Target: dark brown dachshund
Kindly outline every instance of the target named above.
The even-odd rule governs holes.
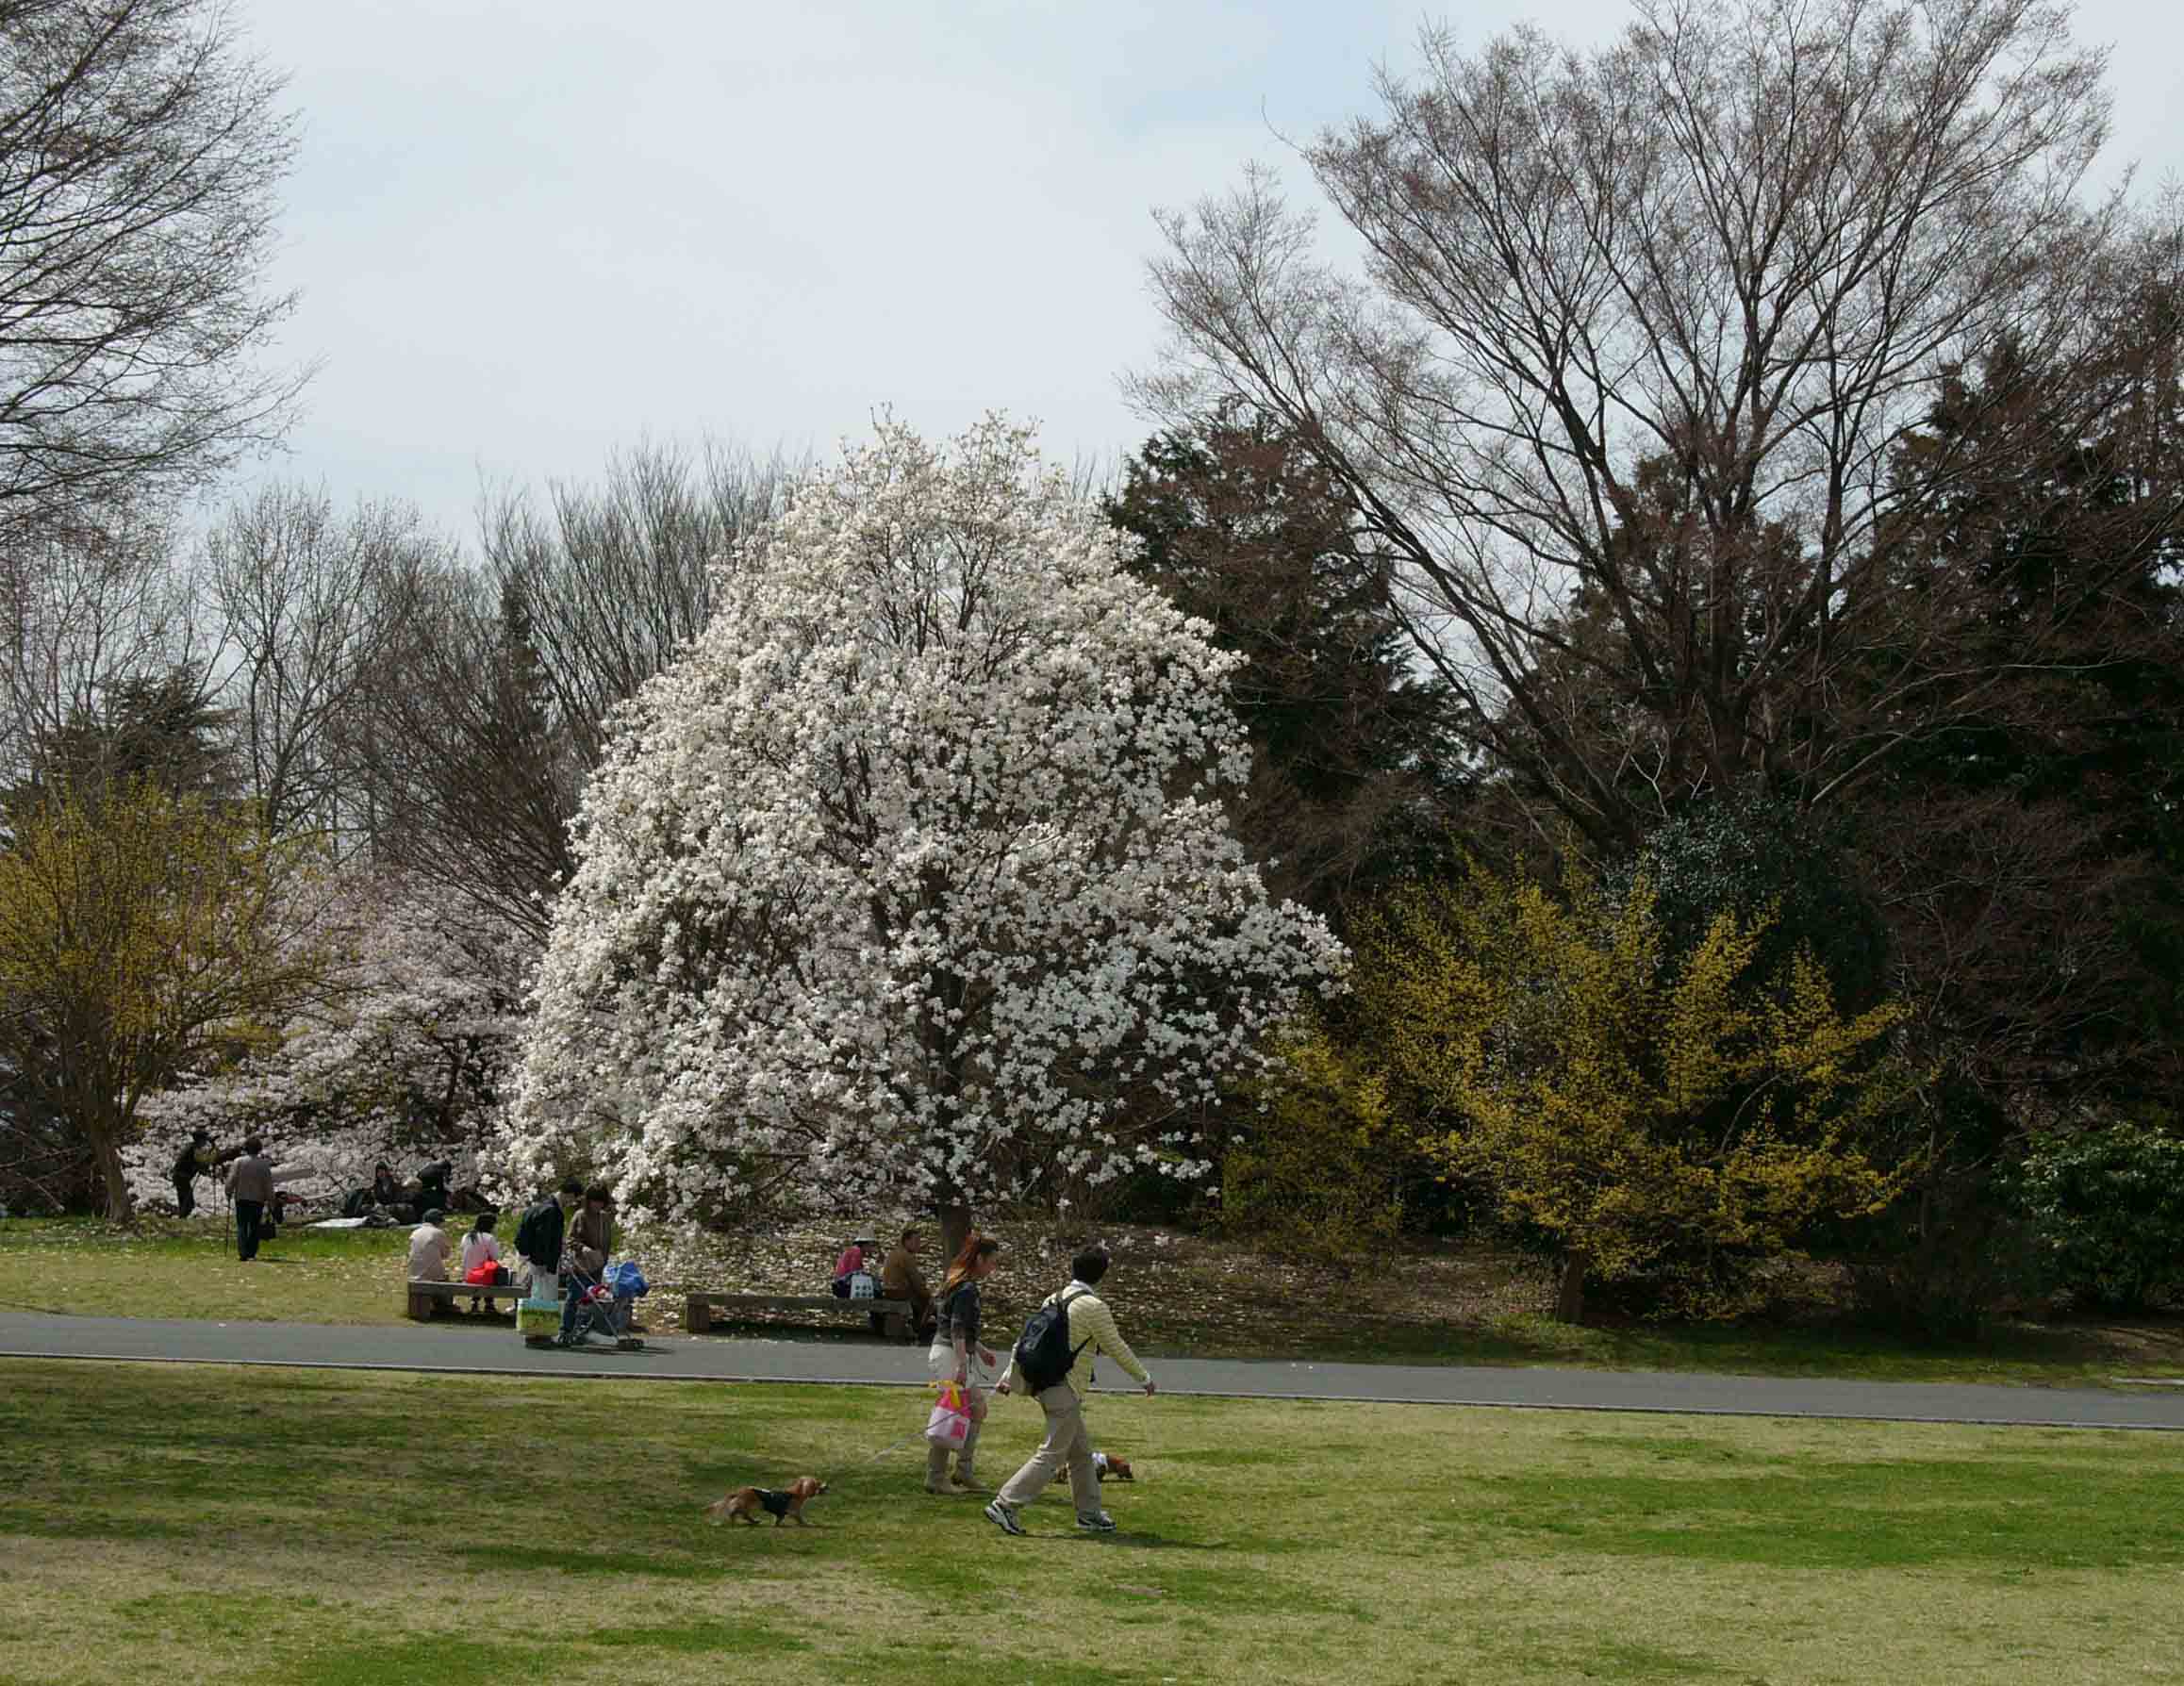
[[[776,1528],[792,1517],[801,1526],[807,1526],[802,1513],[806,1502],[828,1492],[828,1483],[807,1475],[793,1480],[785,1491],[748,1486],[736,1489],[706,1507],[707,1518],[716,1526],[736,1518],[757,1527],[757,1512],[762,1511],[776,1517]]]

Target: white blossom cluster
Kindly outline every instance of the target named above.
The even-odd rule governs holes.
[[[142,1137],[123,1153],[137,1199],[171,1200],[170,1166],[193,1128],[205,1127],[223,1148],[254,1130],[264,1135],[285,1186],[307,1200],[323,1200],[371,1182],[373,1165],[384,1159],[405,1177],[425,1162],[454,1160],[456,1185],[480,1175],[478,1146],[487,1136],[520,1034],[523,988],[537,950],[519,934],[435,889],[384,871],[347,868],[317,911],[313,939],[325,945],[334,958],[321,999],[283,1028],[276,1046],[259,1055],[146,1099]]]
[[[1029,431],[992,419],[938,448],[894,422],[802,487],[785,516],[719,566],[716,616],[685,654],[629,704],[578,819],[581,867],[558,901],[511,1108],[508,1157],[525,1187],[570,1167],[614,1181],[643,1208],[675,1218],[765,1189],[847,1203],[891,1196],[992,1198],[1063,1180],[1100,1183],[1140,1165],[1200,1176],[1186,1120],[1230,1079],[1258,1066],[1262,1036],[1309,991],[1336,989],[1348,955],[1316,915],[1273,901],[1229,831],[1220,801],[1246,780],[1249,752],[1225,693],[1236,659],[1123,567],[1125,539],[1040,458]]]

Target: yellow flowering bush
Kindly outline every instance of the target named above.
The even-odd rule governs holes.
[[[1739,1263],[1785,1251],[1816,1217],[1878,1212],[1895,1197],[1905,1170],[1878,1159],[1874,1126],[1906,1096],[1911,1075],[1887,1046],[1900,1012],[1889,1003],[1851,1017],[1838,1011],[1823,969],[1802,947],[1764,977],[1752,968],[1771,919],[1720,916],[1681,959],[1669,955],[1644,880],[1613,904],[1581,879],[1562,895],[1473,867],[1459,881],[1403,891],[1364,921],[1355,973],[1361,1056],[1382,1085],[1415,1112],[1419,1146],[1449,1173],[1474,1177],[1491,1191],[1503,1217],[1545,1241],[1562,1260],[1558,1315],[1577,1319],[1587,1281],[1630,1278],[1678,1260],[1713,1266],[1686,1273],[1670,1298],[1676,1312],[1714,1315],[1735,1309]]]

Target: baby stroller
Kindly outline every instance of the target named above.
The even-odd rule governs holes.
[[[565,1292],[577,1298],[577,1309],[567,1338],[568,1345],[580,1345],[592,1336],[612,1341],[619,1350],[641,1349],[644,1342],[627,1332],[632,1301],[650,1289],[635,1264],[625,1261],[608,1265],[598,1280],[591,1277],[571,1262],[565,1260]]]

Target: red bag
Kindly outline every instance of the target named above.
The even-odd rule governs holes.
[[[464,1281],[470,1285],[488,1286],[502,1285],[505,1281],[505,1268],[496,1262],[487,1261],[473,1266],[466,1275]]]

